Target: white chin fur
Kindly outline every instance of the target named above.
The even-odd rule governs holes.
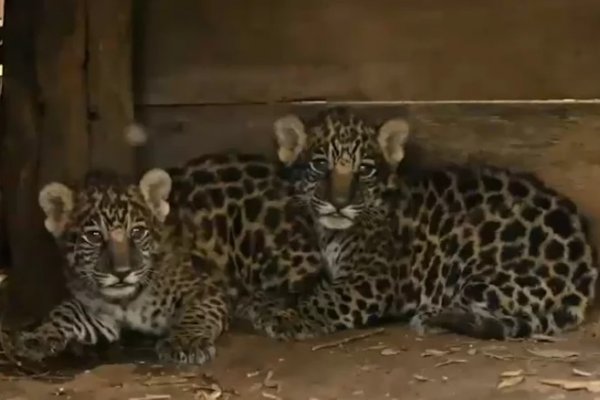
[[[353,224],[353,221],[347,218],[342,217],[330,216],[322,216],[318,218],[321,225],[328,229],[335,230],[342,230],[350,228]]]
[[[102,294],[110,298],[120,298],[127,297],[133,294],[136,290],[136,286],[132,285],[131,286],[115,287],[106,287],[101,289]]]

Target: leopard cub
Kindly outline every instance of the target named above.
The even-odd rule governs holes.
[[[11,339],[14,354],[18,357],[38,361],[62,352],[69,343],[95,344],[102,340],[110,342],[118,341],[123,328],[161,336],[155,348],[161,361],[199,364],[211,359],[215,353],[215,341],[227,326],[226,298],[221,290],[223,286],[214,267],[203,258],[187,251],[172,220],[168,198],[172,184],[170,176],[164,170],[154,169],[144,175],[138,185],[125,183],[123,179],[111,173],[96,172],[89,174],[82,186],[72,189],[61,183],[48,183],[40,192],[39,203],[46,215],[45,227],[55,237],[64,258],[64,273],[71,297],[55,307],[44,322],[33,330],[16,333]]]
[[[285,310],[267,310],[257,325],[273,337],[301,339],[338,330],[378,324],[387,319],[407,319],[418,333],[448,331],[486,339],[500,339],[529,336],[536,333],[557,334],[577,327],[584,321],[587,309],[594,299],[598,274],[596,253],[585,220],[572,201],[531,176],[488,166],[450,166],[412,171],[402,168],[410,127],[404,119],[397,118],[376,124],[344,108],[328,109],[308,121],[293,115],[280,118],[274,125],[280,161],[304,170],[295,193],[312,215],[312,226],[319,238],[319,248],[329,279],[323,280],[308,293],[298,296],[295,305]]]

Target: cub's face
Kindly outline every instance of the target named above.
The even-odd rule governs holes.
[[[378,127],[374,126],[350,113],[334,109],[319,116],[313,121],[306,124],[295,116],[284,117],[275,122],[275,132],[279,147],[278,155],[281,161],[288,165],[300,163],[305,164],[305,171],[300,186],[303,197],[310,206],[321,225],[328,229],[340,230],[349,228],[362,216],[381,203],[382,182],[404,157],[404,145],[408,137],[408,125],[403,119],[393,119]]]
[[[118,299],[130,297],[146,284],[154,268],[153,258],[160,239],[161,226],[169,210],[167,199],[171,184],[170,176],[161,170],[151,170],[143,177],[139,185],[128,185],[120,183],[115,177],[91,175],[83,188],[73,190],[60,183],[50,183],[40,191],[39,202],[46,215],[45,226],[60,242],[66,261],[65,271],[70,287],[90,291],[110,299]]]

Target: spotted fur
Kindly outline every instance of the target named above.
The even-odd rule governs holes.
[[[226,289],[234,306],[231,313],[237,317],[255,322],[261,310],[287,304],[295,296],[313,286],[324,272],[318,242],[312,227],[312,218],[305,206],[294,194],[294,171],[277,165],[264,157],[245,154],[210,154],[190,161],[180,168],[170,170],[174,186],[173,204],[177,204],[177,212],[191,244],[199,251],[214,261],[227,280]]]

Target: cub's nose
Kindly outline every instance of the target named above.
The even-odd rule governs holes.
[[[342,194],[333,194],[330,201],[333,206],[339,211],[349,205],[350,201],[350,197],[344,193]]]
[[[131,269],[128,267],[123,267],[119,268],[116,268],[114,269],[112,274],[116,277],[121,280],[123,280],[131,273]]]

